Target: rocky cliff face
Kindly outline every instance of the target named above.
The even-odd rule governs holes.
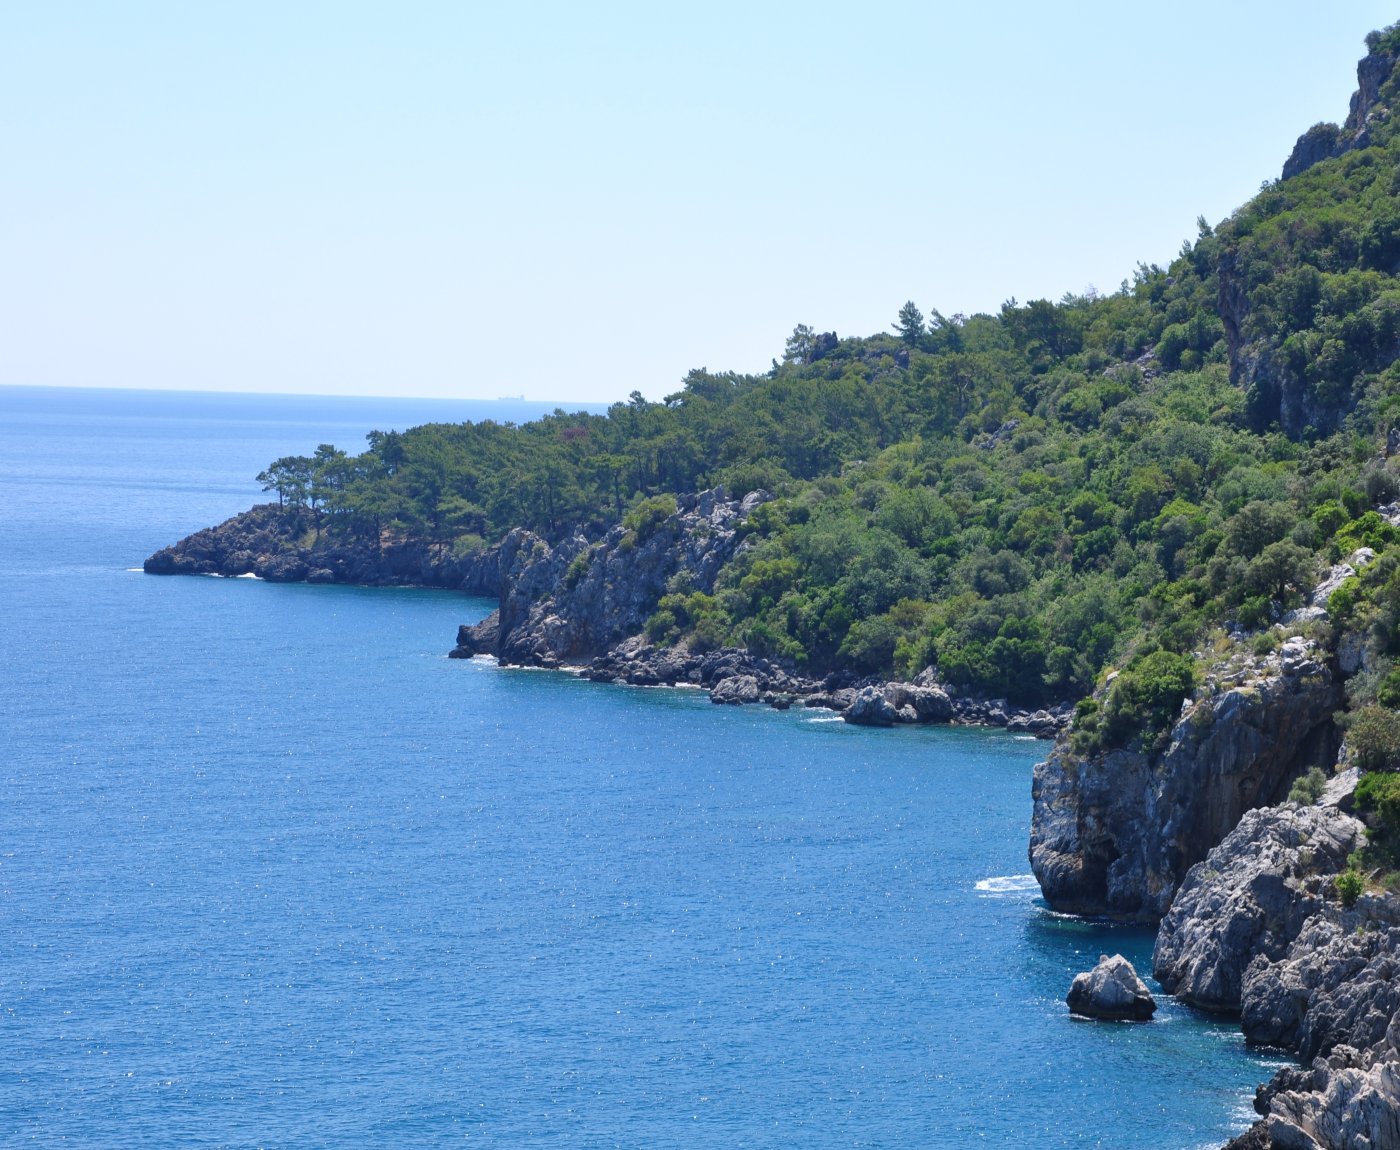
[[[1340,686],[1320,651],[1300,637],[1287,641],[1280,652],[1261,658],[1239,656],[1207,668],[1205,690],[1184,708],[1164,752],[1113,751],[1091,757],[1078,756],[1063,742],[1034,772],[1030,862],[1047,900],[1056,910],[1154,923],[1164,915],[1188,870],[1233,829],[1247,810],[1281,800],[1294,779],[1311,766],[1334,762],[1337,738],[1331,716],[1341,700]]]
[[[1357,820],[1331,807],[1287,805],[1247,811],[1237,827],[1202,861],[1191,868],[1160,927],[1153,957],[1153,973],[1166,991],[1195,1007],[1216,1011],[1239,1012],[1247,968],[1258,959],[1273,963],[1283,959],[1310,919],[1324,909],[1323,879],[1338,874],[1363,838],[1364,826]]]
[[[521,528],[505,536],[497,552],[500,609],[476,628],[462,629],[456,654],[489,653],[513,664],[548,666],[582,662],[602,655],[619,642],[640,633],[671,581],[678,578],[690,589],[710,593],[720,571],[742,545],[740,527],[749,514],[771,496],[757,491],[735,501],[720,489],[680,498],[676,512],[642,535],[620,523],[595,543],[578,534],[554,545]]]
[[[1390,111],[1379,102],[1381,87],[1392,74],[1400,57],[1384,51],[1372,51],[1358,63],[1358,88],[1351,98],[1349,114],[1342,127],[1328,123],[1318,123],[1300,136],[1291,155],[1283,166],[1282,178],[1286,180],[1300,174],[1321,161],[1369,146],[1371,125],[1377,120],[1388,117]]]
[[[1230,1150],[1352,1150],[1357,1147],[1400,1147],[1400,916],[1400,906],[1389,896],[1364,896],[1350,909],[1340,903],[1334,879],[1365,832],[1362,823],[1329,806],[1300,807],[1293,804],[1251,812],[1205,861],[1192,868],[1160,930],[1152,965],[1163,987],[1194,1006],[1239,1012],[1245,1036],[1253,1043],[1278,1047],[1297,1054],[1305,1065],[1281,1069],[1255,1096],[1261,1120],[1248,1134],[1230,1143]]]
[[[317,531],[314,517],[310,511],[263,504],[160,550],[145,560],[144,571],[154,574],[214,574],[229,577],[252,574],[270,581],[430,586],[462,590],[471,594],[496,595],[499,585],[494,550],[457,557],[447,545],[383,534],[378,538],[345,538]]]

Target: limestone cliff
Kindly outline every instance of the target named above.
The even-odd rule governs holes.
[[[1400,905],[1389,895],[1365,895],[1349,908],[1341,902],[1335,877],[1364,836],[1362,823],[1325,803],[1321,806],[1286,805],[1248,813],[1236,829],[1189,874],[1160,929],[1153,962],[1154,973],[1165,989],[1192,1005],[1240,1013],[1243,1031],[1251,1043],[1278,1047],[1298,1055],[1304,1065],[1284,1067],[1256,1093],[1255,1108],[1262,1120],[1228,1150],[1346,1150],[1400,1146]]]
[[[456,654],[490,653],[509,663],[544,666],[578,663],[603,655],[616,644],[639,633],[674,579],[692,591],[711,592],[720,571],[743,545],[740,527],[748,515],[770,497],[761,491],[732,500],[722,488],[679,498],[676,512],[643,531],[619,523],[594,543],[579,534],[552,544],[528,531],[517,529],[503,539],[496,554],[500,609],[480,625],[461,630]]]
[[[1205,859],[1191,868],[1160,927],[1153,956],[1153,974],[1167,992],[1198,1008],[1232,1013],[1240,1011],[1247,968],[1256,960],[1281,961],[1310,919],[1325,907],[1323,880],[1344,870],[1350,853],[1364,840],[1362,823],[1332,807],[1288,805],[1251,810]]]
[[[1074,753],[1065,741],[1034,772],[1030,860],[1048,903],[1057,910],[1155,923],[1165,913],[1188,870],[1233,829],[1247,810],[1281,800],[1296,777],[1312,765],[1332,765],[1338,738],[1331,718],[1341,699],[1341,688],[1324,654],[1307,640],[1293,637],[1278,652],[1261,657],[1242,654],[1202,668],[1205,687],[1185,705],[1164,752],[1115,750],[1087,757]]]
[[[1320,162],[1370,145],[1372,124],[1377,120],[1388,118],[1389,110],[1381,101],[1381,88],[1393,73],[1400,56],[1376,46],[1357,65],[1358,88],[1351,98],[1349,114],[1341,128],[1331,123],[1318,123],[1300,136],[1282,170],[1282,179],[1288,180]]]

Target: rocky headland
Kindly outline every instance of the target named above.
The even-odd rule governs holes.
[[[1048,903],[1059,911],[1154,923],[1166,913],[1187,871],[1237,825],[1248,809],[1281,801],[1294,780],[1311,766],[1332,766],[1340,739],[1332,718],[1342,699],[1341,683],[1329,656],[1311,640],[1293,636],[1276,651],[1258,657],[1238,643],[1220,661],[1201,660],[1204,686],[1195,698],[1186,701],[1163,750],[1114,749],[1090,755],[1077,754],[1065,741],[1034,772],[1030,860]]]
[[[203,529],[145,559],[143,569],[152,575],[200,574],[233,577],[252,575],[273,582],[337,583],[379,586],[420,586],[452,589],[487,597],[499,593],[498,566],[493,551],[483,550],[456,554],[450,545],[384,531],[377,536],[343,535],[326,529],[311,510],[269,503],[257,505],[216,526]]]
[[[1241,632],[1197,657],[1197,690],[1185,700],[1168,736],[1149,750],[1110,750],[1078,755],[1066,737],[1036,769],[1030,858],[1048,903],[1061,911],[1159,924],[1152,973],[1166,992],[1196,1008],[1237,1017],[1249,1043],[1289,1051],[1300,1059],[1259,1090],[1254,1104],[1261,1118],[1230,1150],[1400,1148],[1400,900],[1379,893],[1344,901],[1338,880],[1367,840],[1366,826],[1352,811],[1359,770],[1344,767],[1345,747],[1334,714],[1344,703],[1344,680],[1365,667],[1362,653],[1292,631],[1328,636],[1328,597],[1374,557],[1364,550],[1326,571],[1305,606],[1273,629],[1281,635],[1273,651]],[[1285,800],[1292,784],[1314,765],[1330,778],[1315,806]]]
[[[577,528],[552,542],[528,530],[514,529],[494,545],[460,554],[449,546],[396,537],[349,537],[319,529],[312,512],[265,503],[159,551],[145,561],[144,570],[154,574],[254,575],[270,581],[428,586],[497,598],[499,607],[479,623],[460,626],[451,657],[491,656],[504,665],[569,669],[595,682],[704,688],[715,703],[828,708],[854,724],[874,726],[921,723],[995,726],[1048,739],[1068,727],[1072,712],[1068,703],[1047,709],[1023,710],[1003,700],[958,695],[928,667],[910,682],[894,682],[841,670],[813,677],[789,662],[758,657],[741,648],[656,644],[644,630],[662,595],[675,588],[711,593],[722,568],[745,546],[744,523],[771,496],[758,490],[736,500],[721,488],[679,498],[674,512],[640,530],[621,522],[595,538]]]

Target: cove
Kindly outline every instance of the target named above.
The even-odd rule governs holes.
[[[819,712],[714,707],[698,692],[628,688],[444,657],[456,628],[490,606],[443,592],[271,585],[251,580],[158,579],[127,570],[156,547],[255,500],[251,476],[273,456],[368,430],[330,402],[310,413],[251,397],[235,412],[183,414],[177,402],[142,396],[123,413],[2,392],[0,579],[5,595],[0,832],[0,1134],[11,1143],[90,1145],[924,1146],[1215,1147],[1248,1124],[1248,1095],[1268,1073],[1231,1027],[1166,1003],[1149,1026],[1097,1026],[1069,1020],[1062,998],[1073,973],[1116,949],[1145,969],[1151,935],[1047,914],[1024,877],[1031,766],[1047,745],[981,729],[855,730]]]

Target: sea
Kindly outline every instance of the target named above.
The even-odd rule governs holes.
[[[596,685],[570,675],[446,659],[458,624],[481,618],[494,604],[441,590],[279,585],[243,578],[146,576],[139,568],[150,552],[265,499],[253,477],[274,458],[429,421],[530,419],[552,405],[0,387],[0,1145],[22,1147],[283,1147],[1090,1148],[1181,1150],[1218,1146],[1250,1124],[1252,1089],[1281,1062],[1246,1049],[1236,1026],[1165,999],[1149,1025],[1072,1020],[1063,1000],[1073,975],[1114,951],[1149,969],[1150,932],[1054,915],[1041,903],[1026,860],[1032,766],[1049,745],[996,730],[852,728],[825,711],[714,707],[701,691]]]

